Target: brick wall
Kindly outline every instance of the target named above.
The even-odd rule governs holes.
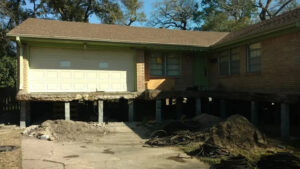
[[[291,93],[300,92],[300,33],[299,31],[267,39],[261,41],[262,48],[261,63],[261,73],[246,73],[246,50],[247,46],[243,45],[239,47],[240,55],[240,75],[230,76],[220,76],[218,73],[218,69],[217,62],[212,61],[218,56],[218,52],[215,52],[208,63],[209,83],[210,88],[218,88],[222,90],[231,91],[257,92],[276,93]]]
[[[144,91],[146,87],[144,86],[146,85],[145,82],[145,60],[144,51],[142,50],[138,50],[137,52],[136,59],[136,63],[137,79],[136,77],[137,83],[137,91],[140,92]]]
[[[148,51],[145,56],[145,76],[147,89],[169,90],[184,90],[189,87],[193,87],[193,55],[189,53],[181,52],[177,52],[181,57],[181,75],[177,77],[165,77],[167,76],[159,77],[151,77],[150,72],[149,59],[151,55],[151,51]]]
[[[29,57],[28,55],[29,51],[28,51],[29,49],[27,45],[23,45],[23,90],[24,92],[28,92],[28,82],[29,66]]]
[[[28,50],[27,45],[25,45],[23,43],[23,59],[21,62],[20,57],[20,49],[18,45],[17,50],[17,82],[17,90],[20,90],[20,66],[22,64],[22,71],[23,80],[22,78],[23,89],[21,89],[22,92],[28,92],[28,79],[29,65],[29,61]]]

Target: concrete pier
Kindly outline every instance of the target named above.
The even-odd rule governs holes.
[[[200,115],[202,112],[202,108],[201,99],[199,98],[198,97],[195,101],[195,107],[196,115]]]
[[[128,116],[129,122],[133,122],[134,120],[134,101],[132,100],[128,100]]]
[[[290,136],[290,115],[289,104],[285,103],[282,103],[281,106],[281,136],[286,138]]]
[[[156,122],[161,122],[162,120],[162,109],[161,111],[162,107],[161,100],[156,100]]]
[[[20,126],[21,128],[25,128],[26,126],[26,121],[27,109],[28,111],[26,104],[26,102],[21,102],[20,105]]]
[[[103,115],[104,117],[103,104],[103,100],[98,100],[98,123],[102,123],[104,120]]]
[[[70,102],[65,102],[65,120],[70,120]]]
[[[253,123],[256,127],[258,124],[258,107],[256,106],[258,106],[256,102],[255,101],[251,101],[251,119],[252,125]]]

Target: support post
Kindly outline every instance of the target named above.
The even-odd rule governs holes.
[[[159,100],[156,100],[156,122],[161,122],[162,120],[162,116],[161,118],[162,114],[161,108],[162,104],[161,106],[161,100],[157,99]]]
[[[251,119],[252,125],[253,123],[256,127],[258,124],[258,112],[257,103],[255,101],[251,101]]]
[[[21,102],[20,105],[20,126],[21,128],[25,128],[26,126],[26,114],[28,109],[26,107],[26,102]]]
[[[290,114],[289,105],[286,103],[282,103],[281,106],[281,136],[286,138],[289,137],[290,133]]]
[[[220,114],[221,118],[225,119],[227,115],[226,114],[226,105],[225,100],[220,100]]]
[[[128,116],[129,122],[133,122],[134,120],[134,101],[132,100],[128,100],[128,112],[129,118]]]
[[[183,108],[183,102],[182,104],[183,100],[182,98],[177,98],[176,101],[176,109],[177,119],[180,119],[182,114]]]
[[[202,112],[202,108],[201,99],[199,98],[197,98],[195,102],[195,107],[196,105],[195,109],[196,111],[196,115],[200,115]]]
[[[98,123],[100,123],[104,122],[103,118],[104,120],[103,116],[104,112],[103,114],[104,110],[103,112],[103,100],[98,100]]]
[[[70,103],[69,102],[65,102],[65,120],[70,120]]]

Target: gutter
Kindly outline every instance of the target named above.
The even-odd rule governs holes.
[[[107,39],[99,40],[91,38],[82,38],[78,37],[74,38],[70,37],[58,36],[51,37],[45,36],[40,36],[28,34],[27,35],[17,34],[12,34],[8,33],[6,37],[10,37],[10,39],[14,40],[14,37],[22,37],[23,41],[27,39],[26,38],[38,39],[43,40],[60,40],[67,41],[80,42],[85,43],[83,42],[92,43],[98,43],[117,44],[130,45],[144,47],[157,47],[161,48],[164,47],[168,47],[179,48],[177,47],[183,48],[187,48],[195,50],[207,50],[209,47],[209,45],[207,46],[187,45],[171,43],[167,44],[151,42],[134,42],[118,40],[111,40]]]
[[[19,47],[19,89],[22,90],[23,88],[23,49],[20,37],[18,36],[16,36],[16,41]]]

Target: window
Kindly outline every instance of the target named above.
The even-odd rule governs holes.
[[[235,75],[240,73],[240,58],[238,50],[238,48],[234,48],[236,49],[230,49],[229,51],[225,51],[221,53],[221,55],[218,60],[219,62],[219,71],[220,75]]]
[[[170,55],[166,57],[166,75],[171,76],[176,76],[180,75],[180,60],[178,56],[174,55]]]
[[[247,72],[260,72],[261,70],[261,45],[260,43],[256,43],[248,46],[247,61]]]
[[[163,76],[164,72],[163,69],[164,71],[163,57],[161,56],[151,56],[150,59],[150,74],[153,76]]]
[[[150,57],[150,75],[153,76],[179,76],[181,72],[180,66],[181,68],[180,61],[180,57],[176,55],[165,55],[157,54]]]
[[[231,49],[230,52],[230,73],[231,75],[235,75],[240,73],[240,62],[239,49],[237,48],[233,49]]]
[[[229,63],[229,59],[228,52],[226,51],[224,52],[223,52],[219,58],[219,71],[220,75],[229,75],[229,65],[230,67]]]

